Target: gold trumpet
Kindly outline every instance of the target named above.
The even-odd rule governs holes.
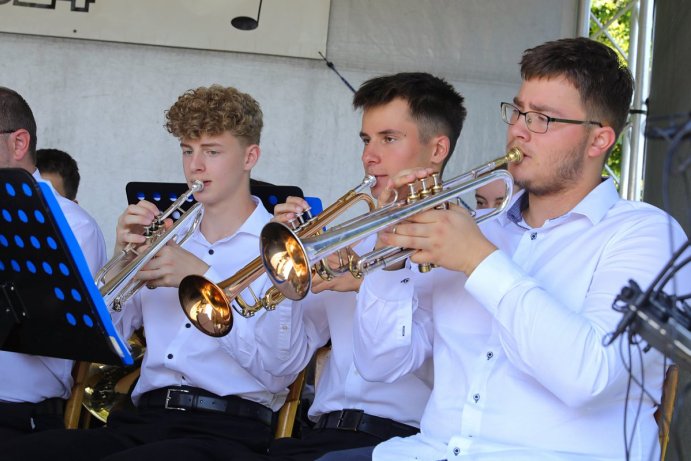
[[[165,229],[164,221],[177,211],[182,211],[181,206],[195,193],[204,189],[203,181],[193,181],[191,188],[183,194],[163,212],[159,214],[151,224],[145,228],[144,235],[146,239],[145,243],[141,245],[128,244],[122,251],[105,264],[95,277],[96,283],[101,285],[100,292],[104,299],[106,305],[114,311],[120,311],[124,303],[143,286],[145,282],[134,280],[136,273],[148,262],[172,239],[177,236],[176,231],[188,223],[192,223],[188,230],[176,243],[181,244],[189,238],[200,223],[202,215],[200,203],[196,203],[185,212],[180,217],[170,228]],[[119,267],[118,272],[112,277],[108,277],[108,274]],[[146,250],[140,251],[141,247]]]
[[[266,271],[261,257],[257,257],[233,276],[217,284],[197,275],[186,276],[181,282],[179,288],[179,297],[181,306],[186,315],[197,328],[208,335],[216,337],[224,336],[231,330],[233,322],[231,307],[240,315],[249,318],[261,309],[272,310],[285,298],[280,291],[272,287],[260,299],[249,286]],[[302,237],[307,237],[319,234],[325,225],[331,222],[354,204],[360,201],[367,202],[370,211],[376,207],[374,201],[368,194],[361,192],[374,186],[376,179],[372,176],[366,176],[360,185],[346,193],[333,204],[313,218],[307,209],[307,221],[302,216],[291,223],[294,232]],[[251,303],[244,300],[240,294],[244,289],[248,289],[253,299]]]
[[[505,210],[513,195],[513,179],[510,172],[495,168],[507,163],[519,163],[523,157],[522,151],[514,147],[503,156],[441,184],[437,173],[432,176],[433,186],[428,186],[426,179],[408,185],[410,193],[406,199],[400,200],[396,197],[391,203],[375,211],[353,219],[339,226],[334,227],[320,235],[304,238],[282,224],[273,222],[266,225],[260,234],[261,255],[268,275],[277,290],[288,299],[295,300],[303,299],[311,289],[312,267],[329,255],[388,227],[405,220],[423,211],[444,206],[450,199],[458,199],[463,194],[498,179],[504,182],[506,193],[503,203],[491,212],[476,218],[478,223],[497,216]],[[410,256],[416,250],[388,247],[366,254],[359,258],[348,258],[347,264],[333,270],[337,273],[349,272],[359,278],[371,271],[400,262]]]

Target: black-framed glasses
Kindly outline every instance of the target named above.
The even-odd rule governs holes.
[[[17,129],[12,129],[8,130],[0,130],[0,134],[8,134],[13,133],[19,130]]]
[[[522,114],[525,118],[526,126],[532,132],[540,134],[546,133],[551,122],[567,123],[574,124],[593,124],[602,127],[602,123],[598,121],[585,120],[578,120],[558,118],[551,117],[539,112],[533,111],[522,112],[516,107],[510,103],[502,102],[500,106],[501,110],[501,115],[504,122],[510,125],[517,123]]]

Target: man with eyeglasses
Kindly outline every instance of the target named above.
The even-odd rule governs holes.
[[[501,115],[508,125],[507,148],[517,147],[525,154],[522,162],[508,167],[522,191],[515,196],[506,214],[478,225],[462,207],[424,212],[380,235],[382,244],[418,250],[410,261],[437,264],[430,320],[411,316],[420,311],[413,285],[396,283],[410,276],[408,268],[369,274],[361,286],[356,316],[355,361],[362,376],[369,380],[388,380],[413,367],[417,358],[432,349],[435,373],[433,391],[422,418],[420,435],[386,441],[369,453],[349,454],[347,459],[403,460],[552,460],[647,460],[659,458],[658,432],[653,414],[660,397],[665,361],[661,353],[621,341],[605,347],[604,341],[622,318],[611,305],[630,278],[646,287],[686,238],[678,223],[662,211],[644,203],[621,200],[611,179],[601,178],[603,164],[625,124],[633,89],[632,77],[611,49],[588,38],[556,40],[525,51],[521,63],[522,84],[512,103],[501,104]],[[675,279],[677,294],[691,291],[691,273],[687,270]],[[402,174],[389,183],[390,189],[411,180],[414,174]],[[433,334],[424,328],[425,321],[433,321]],[[334,452],[324,460],[346,459]]]
[[[72,373],[73,361],[49,357],[36,356],[0,350],[0,367],[3,377],[0,381],[0,442],[45,430],[64,427],[63,418],[65,399],[69,398],[73,382]],[[0,168],[22,168],[32,174],[36,180],[43,181],[37,166],[36,145],[37,141],[36,124],[31,108],[21,95],[12,89],[0,86]],[[53,189],[55,197],[83,253],[92,274],[96,273],[107,260],[104,238],[95,220],[76,203],[61,196]],[[0,246],[0,260],[3,255]]]

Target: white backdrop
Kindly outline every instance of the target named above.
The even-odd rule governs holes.
[[[56,147],[70,152],[79,162],[82,179],[78,200],[98,221],[111,248],[117,217],[126,206],[125,185],[131,181],[183,181],[178,143],[163,129],[164,111],[187,89],[215,83],[234,86],[256,97],[265,113],[265,128],[262,138],[262,156],[252,176],[265,181],[301,186],[306,195],[320,196],[327,205],[361,180],[359,125],[361,115],[351,109],[352,93],[322,61],[272,56],[112,43],[0,33],[0,55],[3,59],[0,84],[18,90],[32,106],[38,123],[38,147]],[[447,169],[447,178],[504,153],[505,128],[498,114],[499,101],[513,98],[519,83],[518,64],[522,50],[548,40],[577,34],[578,0],[332,0],[330,13],[327,56],[355,88],[372,76],[401,71],[426,71],[448,79],[466,98],[469,115],[459,143]]]

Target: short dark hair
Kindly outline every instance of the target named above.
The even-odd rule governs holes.
[[[65,197],[71,200],[75,200],[77,195],[80,178],[77,162],[67,153],[61,150],[49,148],[51,149],[38,149],[36,153],[37,159],[36,165],[40,173],[53,173],[58,175],[62,178],[64,187]]]
[[[521,62],[521,75],[523,80],[564,77],[577,89],[584,107],[588,113],[588,118],[596,119],[605,125],[613,128],[618,137],[626,124],[634,86],[633,77],[628,69],[619,59],[615,51],[603,44],[588,38],[580,37],[551,41],[524,51]]]
[[[361,85],[354,95],[353,102],[354,108],[368,109],[386,104],[397,98],[403,99],[407,102],[412,117],[418,124],[421,139],[425,142],[435,135],[442,133],[450,139],[450,150],[442,165],[443,170],[455,149],[467,112],[463,104],[465,99],[445,80],[427,73],[415,72],[413,73],[400,73],[372,78]]]
[[[32,111],[29,105],[21,95],[12,89],[0,86],[0,131],[26,129],[30,136],[29,154],[32,161],[36,163],[36,144],[37,140],[36,133],[36,122]]]
[[[219,135],[226,131],[250,144],[259,144],[263,123],[263,116],[259,103],[251,96],[231,87],[224,87],[220,85],[212,85],[208,87],[201,87],[190,90],[181,95],[166,113],[166,130],[180,139],[198,139],[203,135]]]

